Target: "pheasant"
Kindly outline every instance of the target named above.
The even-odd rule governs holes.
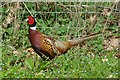
[[[75,39],[69,40],[64,42],[57,40],[53,39],[53,38],[46,35],[40,32],[36,29],[36,21],[34,17],[30,16],[28,16],[27,21],[27,22],[29,26],[29,39],[32,47],[36,53],[40,56],[41,56],[41,58],[45,60],[47,58],[51,60],[51,59],[55,58],[56,54],[57,55],[65,54],[70,48],[79,44],[87,40],[88,40],[98,37],[97,33],[93,34],[83,37]]]

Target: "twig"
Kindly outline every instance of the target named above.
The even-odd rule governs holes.
[[[32,14],[24,2],[23,3],[24,5],[26,9],[27,9],[31,16],[34,16]]]
[[[105,32],[106,28],[105,26],[107,25],[107,22],[106,22],[102,31],[103,32]],[[113,4],[112,8],[111,9],[110,13],[112,13],[113,9],[116,4]],[[107,18],[108,21],[109,17],[109,15]]]
[[[113,9],[113,6],[112,8],[108,7],[101,6],[97,6],[97,8],[108,9],[113,10],[119,12],[119,10],[117,9]]]

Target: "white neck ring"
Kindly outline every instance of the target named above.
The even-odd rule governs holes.
[[[36,30],[36,26],[32,27],[30,27],[30,29],[35,30]]]

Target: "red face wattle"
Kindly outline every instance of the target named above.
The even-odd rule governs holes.
[[[29,25],[33,25],[35,23],[35,19],[31,16],[28,16],[28,21],[27,21]]]
[[[27,22],[29,26],[29,27],[33,27],[36,26],[36,22],[34,18],[35,17],[29,16],[28,17]]]

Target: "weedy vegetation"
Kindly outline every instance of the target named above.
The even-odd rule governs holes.
[[[119,12],[117,9],[117,3],[109,2],[15,2],[11,3],[7,2],[1,2],[0,13],[0,27],[1,43],[0,47],[1,52],[0,55],[1,59],[0,64],[0,69],[1,77],[4,78],[56,78],[54,77],[63,78],[118,78],[118,61],[120,57],[120,53],[118,53],[119,44],[118,41],[120,37],[120,34],[118,34],[118,26],[120,26],[120,19]],[[28,37],[28,26],[26,21],[24,20],[30,15],[34,15],[32,16],[36,17],[38,30],[43,33],[56,39],[64,41],[75,38],[84,36],[92,33],[99,32],[104,33],[97,38],[89,41],[88,41],[73,48],[69,50],[66,54],[59,56],[55,57],[55,59],[48,61],[44,61],[32,50]]]

